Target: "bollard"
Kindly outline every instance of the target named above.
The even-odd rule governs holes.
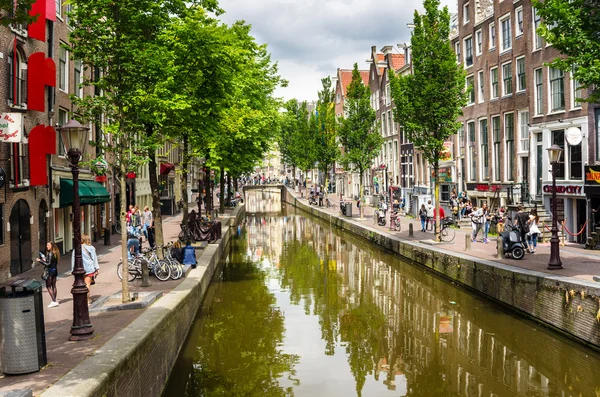
[[[465,235],[465,251],[469,251],[471,248],[471,238],[470,234],[466,234],[468,235]]]
[[[149,287],[152,285],[149,281],[149,271],[148,264],[147,260],[142,260],[141,262],[142,276],[142,281],[141,286],[144,287]]]
[[[409,222],[409,235],[407,236],[411,237],[414,237],[413,225],[412,221],[410,224]]]
[[[503,242],[501,237],[498,237],[497,240],[497,258],[499,259],[503,259],[505,255],[504,254]]]

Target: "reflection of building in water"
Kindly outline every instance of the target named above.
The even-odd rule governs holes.
[[[378,358],[372,357],[374,378],[401,395],[406,395],[414,379],[427,373],[432,366],[439,365],[440,377],[444,380],[449,391],[466,396],[548,395],[577,396],[593,392],[594,373],[577,373],[591,368],[582,364],[580,369],[565,365],[562,361],[566,352],[552,353],[550,349],[539,346],[542,337],[548,343],[556,342],[554,336],[537,332],[533,327],[526,326],[514,330],[502,322],[521,324],[483,302],[474,299],[420,269],[405,264],[398,268],[389,264],[394,258],[378,251],[362,250],[317,223],[298,216],[275,218],[271,225],[258,222],[258,230],[249,229],[253,244],[270,253],[281,252],[282,245],[297,240],[314,250],[324,264],[327,257],[327,269],[336,271],[341,281],[339,293],[347,311],[359,305],[364,296],[370,296],[385,319],[385,328],[380,332],[382,351]],[[583,351],[573,347],[568,354],[585,360]],[[477,309],[477,303],[488,310]],[[587,379],[589,383],[583,384],[581,379]],[[549,379],[561,379],[550,383]],[[342,342],[338,334],[338,345]]]
[[[281,188],[271,188],[265,187],[258,189],[247,189],[244,191],[245,209],[247,213],[273,213],[282,211],[281,194]]]

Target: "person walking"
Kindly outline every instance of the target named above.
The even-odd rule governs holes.
[[[433,229],[434,210],[434,206],[432,204],[431,200],[428,200],[428,202],[425,208],[426,208],[427,214],[427,229]]]
[[[482,227],[483,221],[484,215],[483,217],[483,212],[481,208],[473,207],[473,210],[470,215],[472,224],[472,242],[477,242],[477,236]]]
[[[95,283],[95,277],[97,277],[99,273],[99,268],[97,255],[95,247],[91,243],[90,236],[83,234],[81,244],[82,260],[85,273],[84,281],[88,289],[88,304],[92,304],[91,295],[91,287],[92,283]],[[73,249],[71,272],[74,268],[75,252]]]
[[[529,224],[528,243],[529,253],[536,253],[538,234],[539,236],[540,232],[538,225],[539,221],[539,217],[536,209],[532,209],[529,218]]]
[[[51,299],[51,303],[47,306],[50,308],[58,306],[56,282],[58,273],[57,267],[60,256],[60,251],[54,242],[48,242],[46,245],[46,254],[40,258],[36,258],[36,261],[41,263],[45,266],[47,273],[46,288]]]
[[[517,226],[520,233],[520,237],[523,247],[528,247],[528,242],[527,242],[529,230],[529,214],[526,213],[524,207],[520,206],[516,215],[516,219],[514,221],[515,226]]]
[[[482,240],[485,244],[489,243],[488,235],[490,226],[490,216],[489,209],[487,205],[487,201],[482,204],[481,210],[483,215],[482,216],[482,228],[483,240]]]
[[[155,223],[154,219],[152,219],[150,224],[147,229],[147,238],[149,246],[152,248],[155,246]]]
[[[424,203],[422,205],[419,211],[419,217],[421,221],[421,230],[422,232],[426,232],[426,226],[427,214],[427,210]]]
[[[147,230],[151,225],[153,220],[153,216],[152,211],[150,211],[148,206],[144,206],[143,221],[143,232],[146,238],[148,239],[148,234]]]

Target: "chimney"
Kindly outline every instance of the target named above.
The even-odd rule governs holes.
[[[385,46],[380,50],[387,58],[388,54],[391,54],[393,50],[393,46]]]

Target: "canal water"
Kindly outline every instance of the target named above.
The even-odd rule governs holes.
[[[530,321],[514,316],[502,308],[370,245],[290,208],[284,208],[283,213],[275,215],[248,215],[215,276],[169,380],[164,396],[246,396],[250,397],[291,396],[572,396],[600,397],[600,354]]]

